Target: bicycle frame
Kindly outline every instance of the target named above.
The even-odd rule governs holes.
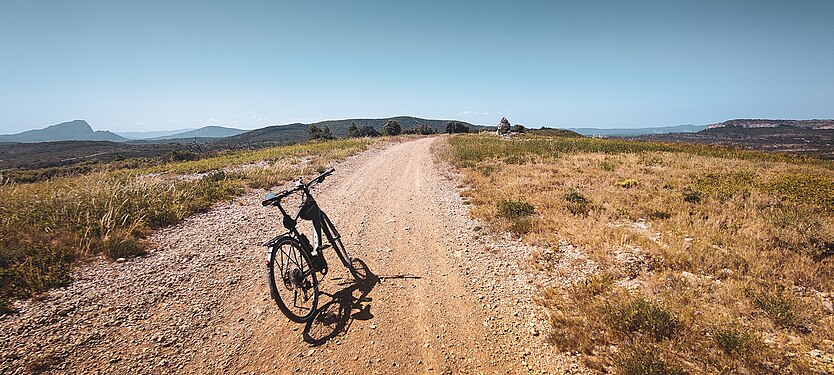
[[[317,183],[323,181],[325,177],[332,173],[335,169],[331,169],[305,184],[299,183],[292,189],[284,192],[276,196],[272,192],[263,203],[263,205],[273,205],[278,207],[282,215],[282,224],[289,231],[274,238],[265,244],[268,247],[278,242],[281,237],[288,235],[297,239],[302,245],[303,250],[312,258],[321,258],[321,263],[317,266],[319,272],[326,275],[327,269],[326,261],[322,255],[317,253],[322,246],[322,238],[321,233],[323,228],[328,239],[332,245],[333,240],[333,236],[330,229],[324,219],[324,214],[311,194],[310,189]],[[302,204],[292,217],[281,204],[281,199],[298,191],[302,191]],[[314,227],[313,236],[314,243],[311,244],[308,238],[297,229],[297,223],[299,218],[311,221]]]

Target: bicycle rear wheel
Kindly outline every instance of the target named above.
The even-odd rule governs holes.
[[[292,321],[302,323],[312,318],[316,312],[319,291],[317,278],[309,257],[298,241],[286,235],[274,243],[270,249],[270,258],[267,264],[270,293],[283,313]]]
[[[321,212],[321,216],[325,224],[323,228],[326,236],[343,264],[349,271],[356,281],[361,280],[361,277],[352,263],[352,260],[341,240],[341,237],[334,225],[323,211]]]

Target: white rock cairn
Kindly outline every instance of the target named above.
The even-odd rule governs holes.
[[[511,127],[510,122],[505,118],[507,117],[502,117],[502,118],[499,123],[497,129],[497,133],[498,135],[502,135],[509,134],[511,129]]]

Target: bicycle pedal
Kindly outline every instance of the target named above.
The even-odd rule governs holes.
[[[321,253],[322,250],[332,247],[331,245],[327,244],[323,245],[321,245],[317,250],[317,252]]]

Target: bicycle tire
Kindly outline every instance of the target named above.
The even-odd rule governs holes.
[[[343,264],[349,271],[355,280],[359,281],[361,278],[356,269],[352,263],[352,259],[348,253],[341,240],[341,237],[334,225],[327,215],[323,212],[321,212],[321,216],[324,223],[325,234]]]
[[[288,235],[277,240],[270,248],[270,258],[267,264],[267,271],[271,297],[275,300],[281,311],[292,321],[299,323],[307,322],[314,317],[317,311],[318,296],[319,294],[317,277],[308,253],[297,240]],[[299,290],[303,293],[302,302],[309,306],[299,305]]]

